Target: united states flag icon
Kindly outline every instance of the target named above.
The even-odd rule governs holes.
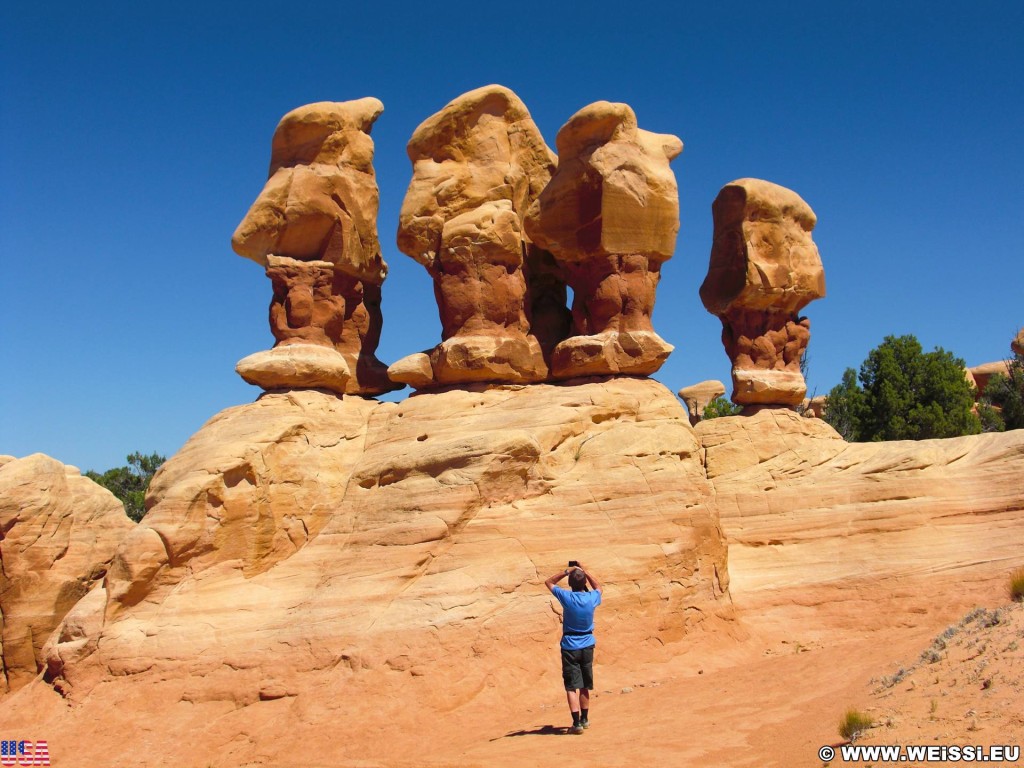
[[[47,741],[1,740],[0,745],[0,766],[51,766]]]

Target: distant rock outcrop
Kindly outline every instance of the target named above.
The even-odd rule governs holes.
[[[2,692],[14,691],[31,681],[42,668],[42,648],[47,638],[69,610],[102,579],[119,543],[136,526],[126,515],[122,503],[106,489],[79,474],[78,470],[39,453],[24,458],[0,457],[0,631],[3,667]]]
[[[708,380],[680,389],[677,393],[688,409],[690,425],[695,425],[703,419],[704,410],[710,402],[716,398],[725,394],[726,390],[725,386],[722,382],[715,380]]]
[[[662,264],[672,256],[679,226],[678,189],[669,162],[681,153],[684,144],[675,136],[648,132],[638,127],[636,115],[628,105],[601,101],[580,109],[559,131],[556,142],[560,160],[557,171],[532,206],[525,221],[526,232],[535,243],[552,253],[574,294],[572,335],[555,347],[550,360],[553,378],[616,374],[650,374],[658,370],[673,348],[652,329],[651,318]]]
[[[1008,376],[1009,368],[1008,361],[1002,360],[983,364],[966,369],[966,379],[976,387],[978,396],[983,394],[993,376],[998,375]]]
[[[442,341],[435,349],[399,360],[388,371],[393,380],[419,388],[469,382],[533,382],[547,379],[548,369],[545,354],[564,336],[568,323],[565,284],[551,278],[551,257],[535,246],[524,233],[522,219],[531,203],[550,179],[556,161],[522,101],[507,88],[493,84],[461,95],[418,126],[407,146],[414,172],[400,214],[397,246],[427,269],[434,281],[442,328]]]
[[[378,99],[366,98],[343,103],[323,102],[303,106],[285,115],[274,132],[269,179],[231,239],[236,252],[264,266],[273,286],[269,325],[277,343],[272,350],[252,354],[238,363],[237,370],[246,381],[266,389],[317,387],[341,393],[377,394],[394,389],[375,353],[381,330],[381,286],[387,274],[375,226],[380,201],[372,162],[374,147],[369,130],[384,108]]]
[[[799,405],[806,394],[806,383],[799,367],[810,337],[810,322],[797,313],[810,302],[825,295],[824,270],[811,234],[817,220],[812,210],[795,192],[770,182],[754,179],[741,179],[724,186],[713,204],[714,238],[708,272],[699,292],[706,309],[720,318],[723,326],[722,340],[732,363],[733,401],[742,405]]]

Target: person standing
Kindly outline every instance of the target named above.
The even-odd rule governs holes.
[[[570,560],[570,567],[546,580],[545,585],[562,606],[562,635],[560,643],[563,679],[567,700],[573,720],[570,733],[582,734],[589,725],[589,706],[590,692],[593,688],[593,661],[596,642],[594,635],[594,613],[602,598],[601,583],[581,564]],[[556,586],[558,582],[568,576],[569,590]]]

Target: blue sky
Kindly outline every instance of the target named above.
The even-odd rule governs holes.
[[[11,0],[0,8],[0,262],[3,375],[0,379],[0,454],[44,452],[86,470],[120,465],[130,451],[174,453],[211,415],[259,395],[232,371],[238,359],[273,343],[265,318],[271,285],[257,265],[232,253],[229,237],[265,180],[273,129],[284,112],[307,102],[377,96],[386,107],[373,129],[381,204],[379,231],[391,272],[384,286],[384,332],[378,355],[387,362],[436,344],[441,330],[426,271],[394,247],[398,210],[412,171],[404,147],[416,125],[460,93],[491,82],[510,86],[525,101],[551,147],[559,127],[578,109],[598,99],[630,103],[645,129],[679,135],[686,147],[673,165],[680,187],[681,227],[675,257],[664,267],[653,324],[677,349],[656,377],[673,390],[710,377],[729,381],[729,363],[719,340],[720,324],[698,300],[711,245],[711,203],[724,183],[750,175],[797,190],[818,214],[815,236],[825,268],[829,296],[811,304],[810,389],[822,395],[888,334],[916,334],[926,349],[941,345],[973,365],[1003,358],[1024,317],[1024,246],[1019,235],[1024,207],[1024,3],[1016,2],[538,3],[110,3],[52,4]]]

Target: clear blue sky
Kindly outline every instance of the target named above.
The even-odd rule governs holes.
[[[377,96],[386,106],[373,131],[381,199],[379,230],[391,273],[384,287],[384,333],[378,356],[387,362],[437,343],[440,328],[427,273],[393,245],[398,212],[411,172],[404,146],[416,125],[460,93],[491,82],[510,86],[525,101],[550,145],[568,116],[599,99],[630,103],[644,128],[679,135],[686,148],[673,165],[680,187],[681,227],[675,256],[663,269],[654,326],[677,349],[656,377],[672,389],[710,378],[730,378],[717,319],[706,313],[698,297],[712,243],[710,204],[723,184],[750,175],[797,190],[819,215],[815,236],[825,267],[829,296],[811,304],[810,389],[824,394],[888,334],[916,334],[927,350],[939,344],[973,365],[1007,357],[1009,340],[1024,321],[1024,2],[528,3],[376,3],[314,2],[47,3],[10,0],[0,8],[0,266],[3,374],[0,378],[0,452],[22,456],[39,450],[88,470],[120,465],[130,451],[172,453],[217,411],[258,395],[232,371],[237,360],[272,343],[265,315],[271,286],[258,266],[232,253],[229,237],[265,181],[272,133],[282,114],[307,102]]]

